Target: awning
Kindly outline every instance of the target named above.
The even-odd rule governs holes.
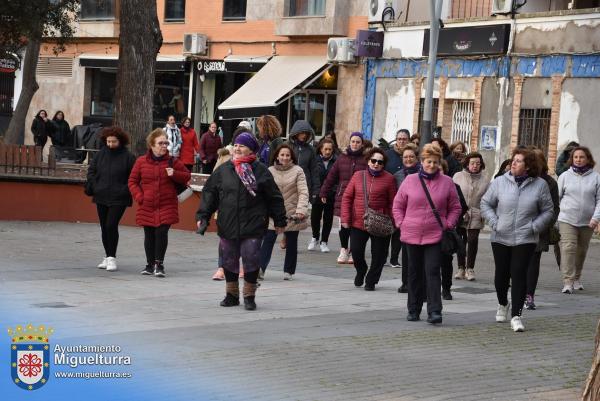
[[[84,53],[79,56],[79,62],[81,67],[90,68],[105,68],[118,69],[118,55],[116,54],[107,55]],[[157,71],[185,71],[185,57],[177,55],[170,56],[158,55],[156,61],[157,59],[156,67]]]
[[[225,67],[227,72],[237,72],[241,73],[256,72],[260,70],[269,60],[272,56],[263,56],[241,55],[230,55],[224,58],[225,63]]]
[[[315,78],[329,67],[325,56],[275,56],[247,82],[227,99],[218,106],[221,119],[232,119],[254,117],[267,113],[272,113],[274,108],[294,94],[296,89],[303,89],[312,83],[311,78]]]

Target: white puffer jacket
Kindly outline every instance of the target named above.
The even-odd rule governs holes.
[[[580,175],[570,168],[558,177],[558,186],[560,205],[560,212],[558,217],[558,221],[570,224],[577,227],[587,226],[592,218],[600,222],[600,174],[592,170]]]

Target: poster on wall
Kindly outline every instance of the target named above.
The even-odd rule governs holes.
[[[498,127],[496,126],[481,126],[480,141],[481,139],[480,148],[482,150],[495,150],[496,146]]]

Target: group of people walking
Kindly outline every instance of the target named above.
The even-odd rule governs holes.
[[[439,137],[419,149],[407,129],[398,131],[395,142],[388,151],[372,146],[359,131],[350,134],[348,147],[340,152],[334,138],[324,138],[313,148],[314,131],[306,120],[295,121],[287,141],[281,139],[282,127],[276,117],[267,115],[256,119],[257,137],[245,121],[233,133],[232,145],[222,149],[215,125],[210,127],[206,142],[212,156],[201,159],[211,173],[204,187],[196,218],[199,233],[203,235],[215,214],[219,239],[219,269],[227,285],[222,307],[240,305],[239,279],[243,278],[242,300],[247,311],[256,309],[256,291],[267,270],[279,234],[284,234],[279,246],[285,249],[284,280],[292,280],[296,274],[299,232],[311,225],[312,236],[307,249],[330,253],[328,243],[334,215],[339,217],[340,252],[336,262],[355,265],[354,285],[374,292],[389,254],[391,266],[402,268],[402,284],[398,291],[408,293],[408,321],[419,321],[423,305],[427,301],[427,322],[442,323],[442,299],[451,300],[453,253],[458,255],[456,279],[474,280],[480,232],[488,222],[495,265],[494,283],[498,299],[497,322],[510,321],[513,331],[523,331],[522,308],[534,309],[541,253],[559,243],[565,294],[583,289],[581,273],[589,241],[600,220],[600,175],[593,170],[595,162],[586,147],[572,146],[566,169],[557,182],[549,176],[547,162],[541,149],[518,146],[493,180],[486,179],[484,157],[476,152],[468,153],[464,142],[449,146]],[[130,138],[121,130],[112,126],[102,132],[103,148],[90,165],[86,190],[97,206],[106,256],[98,267],[116,271],[117,225],[127,206],[137,202],[136,223],[144,227],[146,264],[141,274],[165,277],[164,261],[170,226],[178,222],[177,187],[190,181],[189,161],[177,136],[190,136],[190,120],[185,118],[180,130],[171,118],[165,129],[154,130],[147,136],[148,153],[135,160],[126,148]],[[366,260],[366,243],[371,242],[371,265]],[[193,149],[201,144],[191,139]],[[512,306],[507,297],[510,287]]]
[[[52,119],[49,118],[46,110],[40,110],[33,119],[31,127],[35,145],[43,148],[46,144],[49,137],[50,138],[54,146],[65,147],[72,146],[73,142],[73,138],[71,133],[71,129],[65,118],[63,111],[57,111]]]

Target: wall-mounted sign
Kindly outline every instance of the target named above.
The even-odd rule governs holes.
[[[10,58],[4,58],[0,59],[0,72],[5,73],[11,73],[15,72],[18,68],[18,61],[14,59]]]
[[[221,60],[201,60],[197,62],[197,68],[199,72],[205,74],[217,72],[227,72],[225,61]]]
[[[510,33],[510,24],[500,24],[498,25],[474,26],[466,27],[446,28],[440,29],[437,55],[474,55],[497,54],[503,54],[507,52]],[[422,54],[427,57],[429,53],[430,31],[426,29],[423,45],[423,49]]]
[[[496,150],[496,146],[498,127],[496,126],[482,126],[480,136],[480,150]]]
[[[381,57],[383,53],[383,48],[384,34],[383,32],[364,30],[357,31],[356,46],[356,55],[360,57]]]

